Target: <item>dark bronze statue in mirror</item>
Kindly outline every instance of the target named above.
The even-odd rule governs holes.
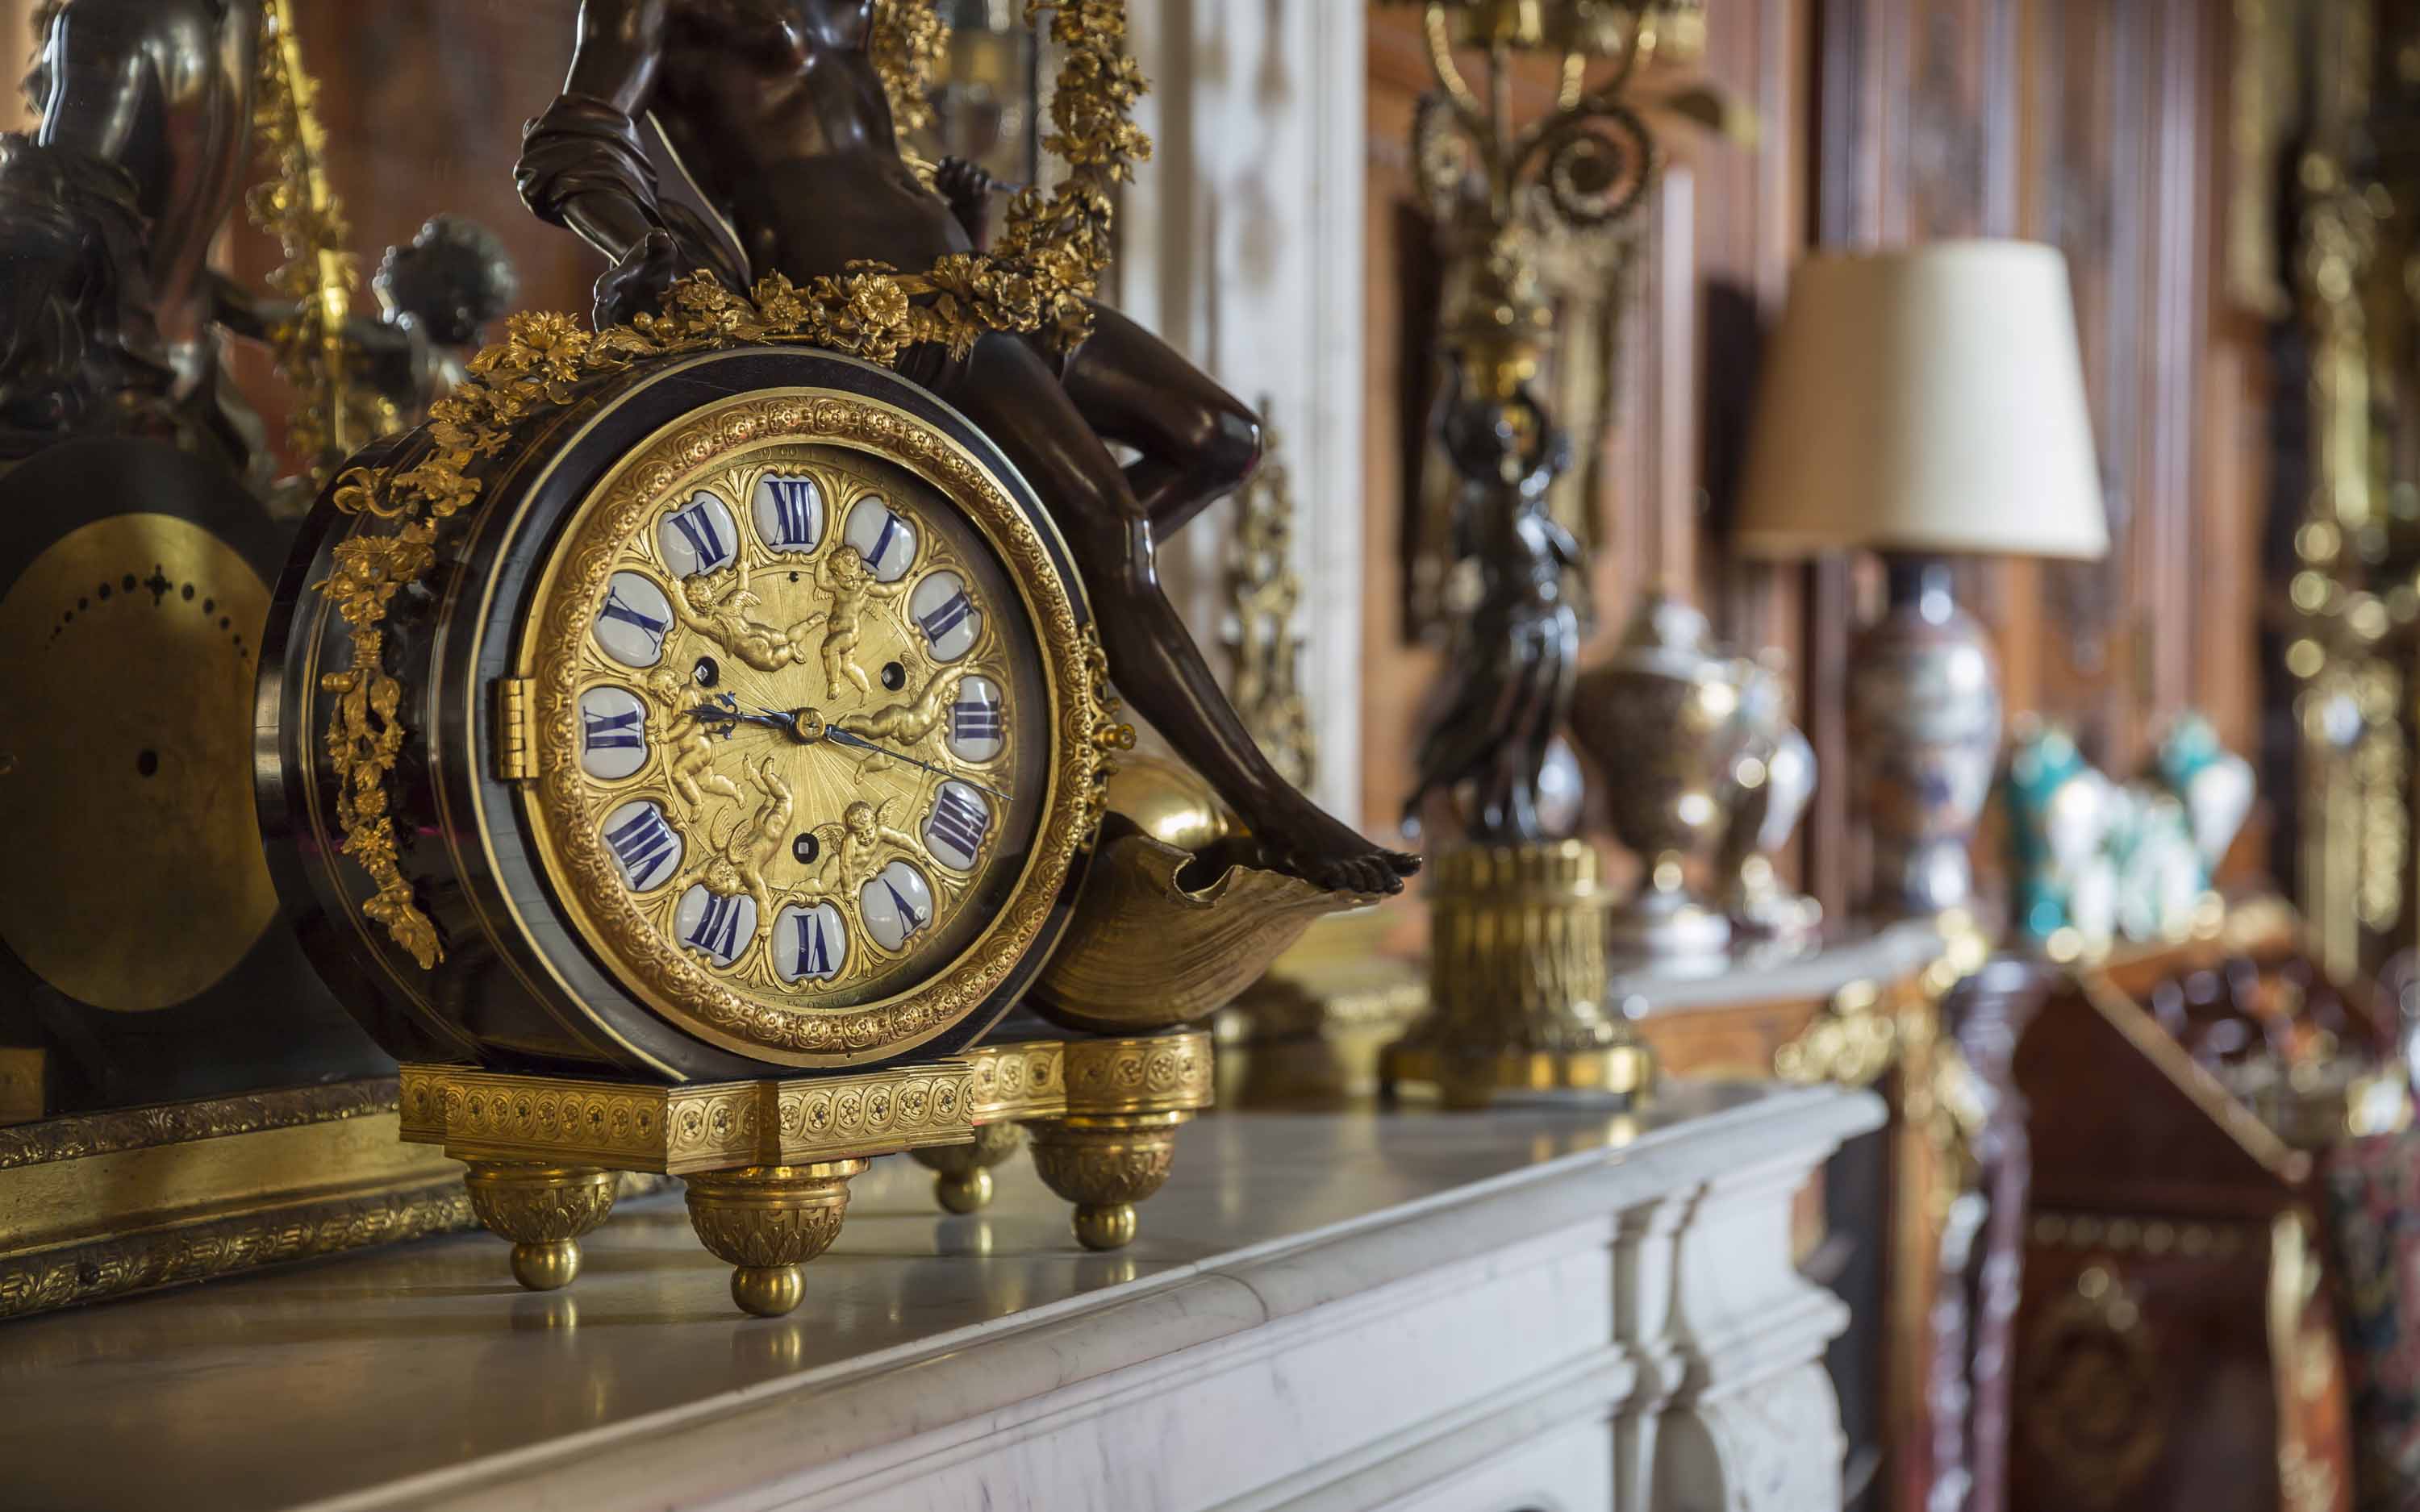
[[[273,0],[51,0],[37,14],[38,54],[24,87],[39,122],[31,132],[0,134],[0,264],[11,271],[0,301],[0,459],[22,459],[61,440],[87,436],[148,436],[229,468],[269,499],[274,462],[264,424],[224,371],[219,343],[225,335],[271,345],[286,378],[304,396],[287,429],[307,478],[279,494],[306,493],[335,456],[413,422],[457,379],[460,363],[513,296],[517,280],[498,242],[480,227],[441,215],[409,246],[391,249],[378,286],[381,308],[357,311],[344,215],[318,165],[319,132],[284,7]],[[270,178],[249,193],[254,220],[283,242],[288,261],[262,291],[245,287],[209,266],[209,249],[246,195],[247,165],[257,157]]]
[[[260,8],[221,0],[81,0],[50,8],[41,48],[25,87],[40,120],[33,132],[0,137],[0,258],[11,269],[0,333],[0,456],[22,457],[66,435],[131,433],[215,447],[240,467],[257,446],[258,421],[220,393],[215,373],[190,372],[191,355],[209,326],[217,280],[206,267],[209,244],[240,194],[250,133],[262,28]]]
[[[1156,578],[1156,543],[1245,480],[1261,455],[1258,419],[1169,346],[1090,298],[1106,254],[1107,191],[1148,147],[1118,109],[1084,115],[1062,105],[1053,147],[1077,168],[1070,188],[1018,196],[995,248],[980,249],[989,182],[959,164],[921,173],[897,146],[895,56],[930,8],[889,0],[585,0],[566,91],[529,130],[519,172],[525,198],[539,216],[575,230],[613,261],[597,288],[600,330],[651,311],[678,276],[703,269],[735,290],[780,275],[779,297],[803,304],[811,341],[891,364],[969,416],[1034,485],[1070,545],[1098,612],[1101,635],[1121,692],[1233,803],[1261,844],[1265,864],[1339,891],[1395,892],[1418,860],[1370,843],[1281,779],[1238,720]],[[1122,47],[1124,7],[1089,3],[1036,6],[1100,99],[1129,103],[1142,84]],[[736,241],[659,193],[638,132],[650,118]],[[1140,454],[1122,468],[1112,442]]]

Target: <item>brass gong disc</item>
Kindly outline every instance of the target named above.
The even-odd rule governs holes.
[[[0,598],[0,824],[17,850],[0,872],[0,940],[42,979],[79,1001],[115,1011],[145,1011],[182,1002],[213,984],[240,962],[274,916],[276,902],[256,818],[251,768],[251,701],[258,640],[270,596],[256,572],[208,529],[164,514],[131,513],[93,521],[53,543]]]

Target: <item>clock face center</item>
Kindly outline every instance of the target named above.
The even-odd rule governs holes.
[[[826,735],[828,727],[824,717],[811,706],[791,711],[787,717],[788,721],[787,732],[794,740],[802,745],[813,745],[822,740]]]

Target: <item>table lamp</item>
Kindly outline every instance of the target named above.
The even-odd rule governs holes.
[[[2017,555],[2089,560],[2106,555],[2108,538],[2065,259],[2054,247],[2012,241],[1942,241],[1899,252],[1815,255],[1800,265],[1764,363],[1735,545],[1746,557],[1791,558],[1857,547],[1880,552],[1887,568],[1887,609],[1851,646],[1848,689],[1851,749],[1875,853],[1871,915],[1904,918],[1967,906],[1973,894],[1969,845],[1995,769],[2002,714],[1995,661],[1983,627],[1955,603],[1948,560],[1957,555]]]

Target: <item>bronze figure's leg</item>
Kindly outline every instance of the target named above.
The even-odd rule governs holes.
[[[1398,892],[1419,859],[1376,846],[1318,808],[1278,775],[1241,723],[1156,579],[1154,520],[1094,428],[1039,356],[1019,338],[994,333],[982,338],[967,361],[941,379],[941,394],[987,433],[1038,490],[1069,544],[1095,607],[1102,640],[1120,692],[1231,802],[1262,845],[1264,863],[1333,890]],[[1156,378],[1173,391],[1173,373],[1116,373],[1114,339],[1088,366],[1087,393],[1116,396],[1129,408],[1117,424],[1131,434],[1160,440],[1181,432],[1183,417],[1152,409],[1137,390]],[[1146,451],[1141,479],[1159,507],[1179,523],[1207,502],[1217,483],[1208,467],[1190,471],[1176,458]],[[1147,433],[1146,418],[1165,432],[1156,439]],[[1162,367],[1183,364],[1169,352]]]
[[[1209,504],[1233,492],[1247,480],[1261,461],[1264,446],[1260,418],[1156,334],[1109,307],[1088,301],[1094,320],[1094,333],[1067,358],[1063,378],[1064,392],[1098,437],[1133,447],[1141,456],[1125,470],[1127,485],[1158,539],[1173,534]]]

